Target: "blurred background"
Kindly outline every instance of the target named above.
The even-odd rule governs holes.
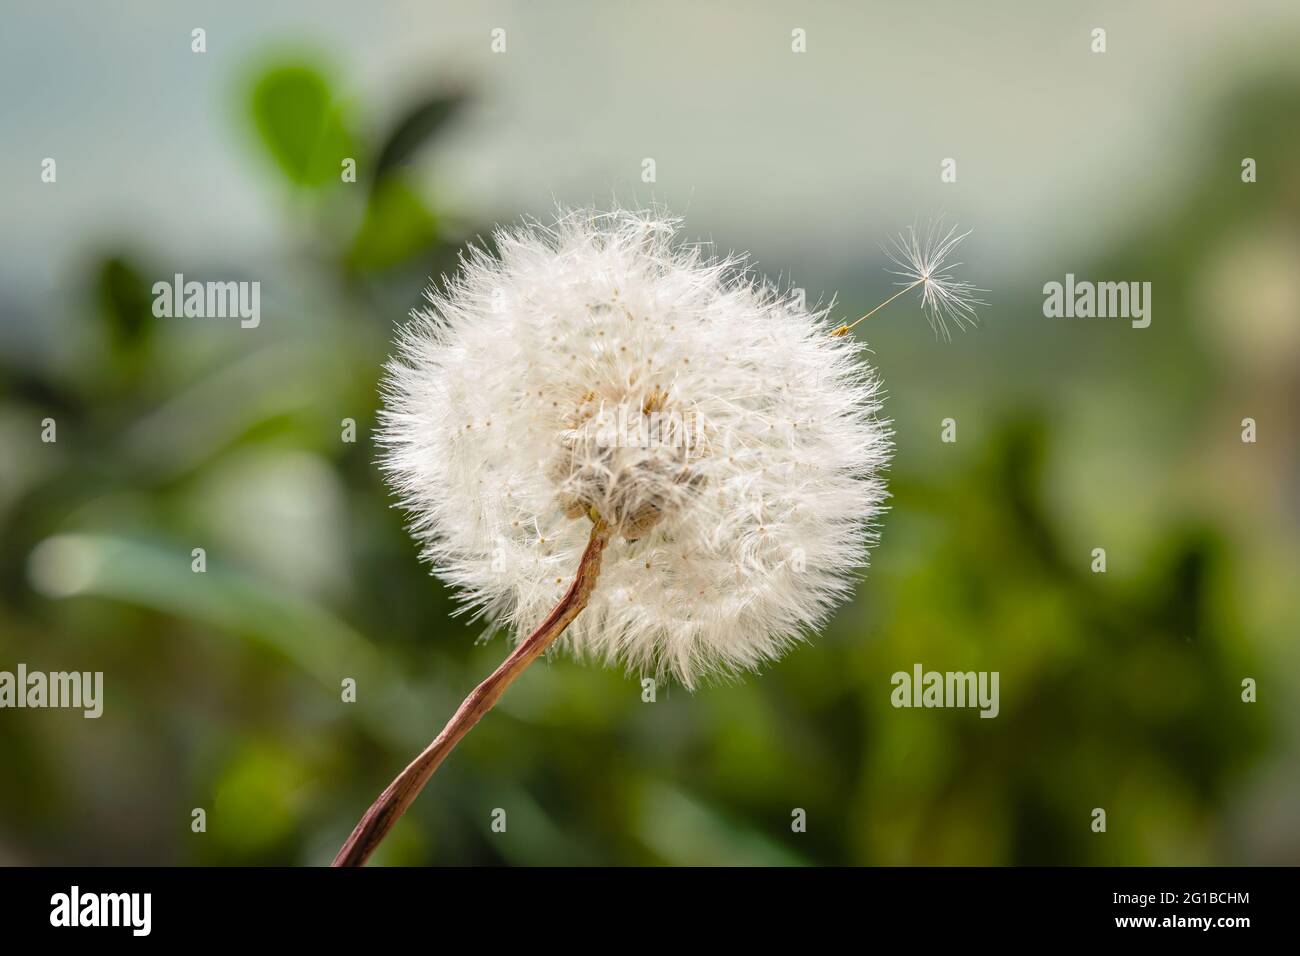
[[[902,301],[858,328],[874,350],[898,433],[890,512],[857,598],[819,639],[742,684],[642,698],[638,678],[555,659],[534,667],[457,750],[375,858],[393,864],[1300,864],[1300,141],[1300,9],[1293,2],[1096,4],[605,3],[328,3],[8,3],[0,45],[0,202],[0,669],[104,671],[104,712],[0,710],[0,864],[326,864],[369,803],[507,650],[453,613],[453,596],[424,569],[372,461],[377,376],[397,326],[468,240],[556,204],[662,203],[685,217],[686,236],[753,253],[759,271],[852,318],[891,292],[879,244],[916,219],[940,212],[972,229],[962,273],[992,291],[982,328],[945,343]],[[1043,318],[1042,285],[1065,277],[1152,282],[1152,324]],[[891,708],[891,674],[924,668],[1000,671],[1001,714]],[[151,286],[173,277],[261,282],[261,323],[153,317]],[[1092,53],[1092,28],[1107,29],[1107,53]],[[1258,703],[1242,702],[1242,679],[1258,682]],[[508,811],[507,833],[491,832],[493,809]],[[1107,549],[1107,573],[1090,572],[1096,547]],[[357,680],[356,703],[341,702],[342,679]],[[1243,158],[1257,161],[1258,182],[1242,183]],[[1240,440],[1245,417],[1257,420],[1258,442]],[[207,572],[191,572],[193,548],[206,549]],[[807,811],[807,833],[791,832],[793,809]],[[956,159],[957,182],[939,181],[944,159]],[[807,53],[791,52],[793,29],[806,30]],[[342,158],[356,159],[356,182],[341,181]],[[1107,810],[1107,833],[1091,831],[1095,807]],[[939,441],[950,416],[959,440]]]

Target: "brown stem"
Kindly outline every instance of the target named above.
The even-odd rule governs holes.
[[[413,802],[436,769],[456,745],[495,704],[512,682],[558,637],[586,606],[600,571],[603,552],[611,534],[604,521],[596,519],[573,582],[564,596],[540,626],[510,654],[498,668],[471,692],[435,739],[381,794],[366,812],[334,859],[332,867],[362,866],[391,829]]]

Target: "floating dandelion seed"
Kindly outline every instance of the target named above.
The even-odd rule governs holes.
[[[922,289],[921,306],[936,334],[951,339],[948,325],[950,321],[960,329],[975,327],[978,309],[988,304],[977,295],[986,291],[965,280],[956,278],[953,272],[963,263],[947,262],[957,245],[970,234],[970,230],[959,233],[956,226],[946,229],[941,218],[922,232],[914,225],[882,249],[896,268],[887,271],[902,278],[899,291],[853,322],[836,328],[833,334],[842,335],[904,294],[918,287]]]
[[[832,333],[827,315],[759,282],[739,258],[713,259],[700,247],[675,242],[680,222],[653,213],[563,214],[553,226],[533,224],[496,232],[496,255],[474,248],[462,257],[460,272],[405,329],[385,380],[381,433],[385,471],[413,518],[411,527],[436,573],[460,591],[469,609],[513,634],[517,646],[502,665],[472,692],[435,741],[380,795],[338,854],[334,865],[361,865],[446,756],[525,668],[553,644],[584,658],[674,678],[687,686],[756,669],[819,628],[852,591],[882,505],[890,436],[863,344]]]
[[[923,239],[914,225],[905,234],[894,239],[892,248],[886,249],[886,254],[900,268],[891,271],[902,278],[907,289],[923,286],[922,309],[927,311],[932,328],[946,339],[950,337],[946,321],[951,320],[960,329],[975,326],[976,308],[987,304],[977,296],[983,291],[968,281],[957,279],[952,272],[963,263],[947,261],[958,244],[970,234],[970,230],[959,234],[955,225],[945,232],[942,220],[931,224]]]

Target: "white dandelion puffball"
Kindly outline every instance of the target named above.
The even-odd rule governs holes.
[[[386,374],[380,434],[385,472],[412,516],[411,528],[436,573],[460,591],[467,607],[522,639],[541,623],[568,589],[596,516],[608,522],[612,535],[591,600],[559,642],[575,655],[678,680],[687,687],[755,668],[819,627],[852,591],[857,570],[864,566],[885,491],[880,471],[887,461],[891,434],[879,416],[878,383],[853,337],[831,335],[833,322],[753,278],[740,258],[715,259],[701,247],[674,241],[680,222],[651,213],[564,213],[552,227],[531,223],[495,233],[496,254],[474,247],[462,256],[460,271],[403,330]]]

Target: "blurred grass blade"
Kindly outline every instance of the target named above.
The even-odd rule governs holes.
[[[648,781],[640,790],[632,824],[640,839],[669,865],[683,866],[806,866],[805,860],[775,842],[761,832],[733,824],[708,805],[681,789],[665,781]]]
[[[404,163],[459,110],[465,98],[461,93],[435,95],[420,103],[403,116],[391,131],[379,153],[375,168],[375,186],[392,171]]]
[[[321,683],[328,693],[338,695],[343,677],[354,678],[362,692],[357,695],[358,716],[378,738],[404,748],[410,741],[399,732],[402,725],[420,727],[424,721],[414,712],[406,722],[396,720],[392,705],[409,705],[409,695],[391,692],[398,685],[371,644],[338,618],[316,604],[284,593],[283,589],[211,565],[203,575],[191,571],[189,554],[185,547],[144,540],[96,534],[60,534],[44,540],[33,550],[28,563],[29,576],[35,589],[52,597],[97,596],[139,605],[232,634],[279,653]]]

